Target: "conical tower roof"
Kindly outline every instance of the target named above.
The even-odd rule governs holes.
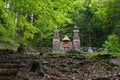
[[[69,37],[66,35],[65,36],[62,40],[63,41],[70,41]]]

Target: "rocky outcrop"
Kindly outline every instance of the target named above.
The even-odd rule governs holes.
[[[117,65],[120,66],[120,58],[116,58],[114,59],[110,59],[109,63],[113,65]]]
[[[120,79],[120,70],[119,66],[118,68],[112,68],[108,70],[107,68],[110,67],[113,67],[108,63],[107,65],[109,66],[107,67],[106,66],[99,63],[88,60],[83,56],[75,55],[69,55],[59,56],[55,56],[51,55],[53,56],[47,56],[42,58],[43,63],[44,67],[46,67],[47,70],[46,71],[44,74],[45,74],[43,80],[112,80],[117,79],[115,80],[119,79],[118,80]],[[105,55],[106,56],[104,58],[102,57],[104,59],[106,59],[107,56]],[[105,64],[107,63],[103,61],[103,64]],[[110,55],[109,58],[111,57]]]
[[[38,60],[39,58],[38,57],[34,55],[20,54],[17,53],[11,50],[7,49],[3,50],[1,50],[0,53],[0,80],[19,80],[19,79],[23,80],[27,79],[26,73],[29,72],[30,72],[29,69],[31,67],[32,63],[33,60],[36,59]]]
[[[9,51],[4,54],[1,53],[0,56],[0,80],[119,80],[120,78],[120,73],[119,58],[114,57],[110,55],[109,56],[105,55],[106,56],[102,55],[95,56],[95,60],[89,60],[82,54],[74,54],[56,55],[48,55],[44,56],[38,55],[32,55],[20,54],[12,53],[12,55]],[[113,65],[114,63],[114,67]],[[117,67],[116,65],[117,63]]]

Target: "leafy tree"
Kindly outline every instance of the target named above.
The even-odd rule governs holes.
[[[62,34],[62,38],[65,34],[68,34],[72,39],[72,30],[75,25],[75,23],[80,31],[81,45],[84,46],[96,46],[101,47],[104,42],[110,34],[115,33],[120,39],[120,29],[119,25],[120,21],[119,17],[120,9],[119,10],[120,5],[118,4],[120,1],[118,0],[68,0],[70,1],[62,0],[13,0],[0,0],[0,41],[11,45],[12,43],[18,44],[19,42],[34,47],[32,46],[37,47],[52,46],[52,43],[53,31],[57,25],[58,29],[59,28]]]
[[[12,44],[16,41],[14,41],[15,39],[16,31],[17,29],[14,23],[14,17],[12,13],[12,12],[5,8],[4,7],[4,2],[0,0],[0,41],[4,43],[11,44]]]
[[[36,1],[30,0],[0,0],[1,1],[0,3],[1,17],[0,15],[1,21],[0,26],[2,30],[0,32],[2,36],[4,39],[1,38],[1,41],[3,41],[7,40],[8,37],[8,41],[12,40],[16,42],[16,43],[21,42],[25,44],[32,44],[30,43],[26,43],[31,41],[32,43],[36,44],[40,43],[41,42],[41,45],[44,44],[47,45],[46,42],[47,41],[50,43],[52,38],[53,32],[52,32],[56,25],[57,25],[60,27],[62,27],[70,23],[72,23],[72,21],[69,16],[69,13],[74,12],[81,8],[81,1],[77,0],[79,1],[69,0],[70,1],[61,0],[34,0]],[[9,27],[5,29],[6,28],[3,26]],[[11,34],[12,36],[14,38],[11,38]],[[6,35],[4,36],[3,36],[4,34]],[[8,36],[6,36],[7,33]],[[43,40],[46,40],[45,42]],[[35,33],[35,37],[34,35]],[[15,35],[12,35],[13,34]],[[37,40],[37,43],[36,42]]]
[[[119,23],[120,19],[119,21],[120,6],[119,4],[120,2],[119,0],[94,0],[96,1],[92,0],[91,5],[91,7],[95,6],[94,7],[93,9],[95,13],[98,17],[100,21],[98,24],[104,29],[105,33],[107,36],[113,33],[116,33],[118,37],[119,35],[119,29],[120,31]]]
[[[92,4],[96,1],[90,0],[84,0],[82,4],[83,7],[84,8],[78,11],[80,12],[76,13],[75,13],[71,15],[73,17],[71,17],[78,27],[80,31],[81,45],[82,46],[89,47],[87,46],[98,47],[102,47],[102,45],[104,42],[106,35],[103,28],[102,27],[102,23],[100,18],[96,13],[96,8],[98,8],[97,4],[98,5],[100,4],[96,3],[95,4],[95,5]],[[71,25],[72,27],[74,26],[72,25]]]
[[[120,46],[118,36],[117,37],[114,33],[113,35],[108,36],[108,40],[106,40],[104,45],[107,49],[109,52],[120,52]]]
[[[40,10],[36,16],[37,16],[36,21],[35,19],[34,25],[37,26],[38,30],[39,28],[39,32],[36,34],[35,35],[35,40],[36,41],[32,40],[32,43],[35,42],[36,46],[52,46],[52,44],[53,30],[54,30],[56,26],[61,30],[63,30],[61,29],[67,27],[65,26],[72,23],[72,19],[70,18],[70,14],[73,13],[74,13],[78,10],[82,8],[81,6],[81,2],[83,2],[78,0],[78,1],[71,0],[67,1],[63,0],[52,0],[50,1],[41,1],[40,4],[40,8],[42,8],[42,10]],[[60,31],[63,32],[65,31]],[[41,44],[36,44],[39,43]]]

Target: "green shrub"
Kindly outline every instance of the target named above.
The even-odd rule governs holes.
[[[109,36],[108,37],[107,41],[104,42],[106,43],[102,46],[106,47],[108,52],[120,52],[120,46],[118,37],[114,34]]]

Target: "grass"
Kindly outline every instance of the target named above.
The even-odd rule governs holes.
[[[61,52],[59,53],[55,53],[49,52],[51,53],[47,53],[43,55],[53,55],[62,56],[66,54]]]
[[[109,54],[119,56],[120,58],[120,53],[115,53],[103,52],[95,52],[91,53],[81,53],[80,55],[86,55],[86,56],[88,59],[96,56],[99,55]],[[49,52],[47,53],[42,54],[45,55],[51,55],[62,56],[66,54],[79,55],[77,53],[62,53],[64,52],[56,53]]]
[[[12,50],[17,51],[17,47],[20,45],[13,43],[15,44],[11,44],[11,45],[6,43],[0,42],[0,47],[1,51],[3,49],[8,49]]]
[[[88,58],[91,58],[96,56],[100,54],[101,55],[108,54],[115,55],[120,57],[120,53],[114,52],[92,52],[94,53],[89,53],[85,56]]]

